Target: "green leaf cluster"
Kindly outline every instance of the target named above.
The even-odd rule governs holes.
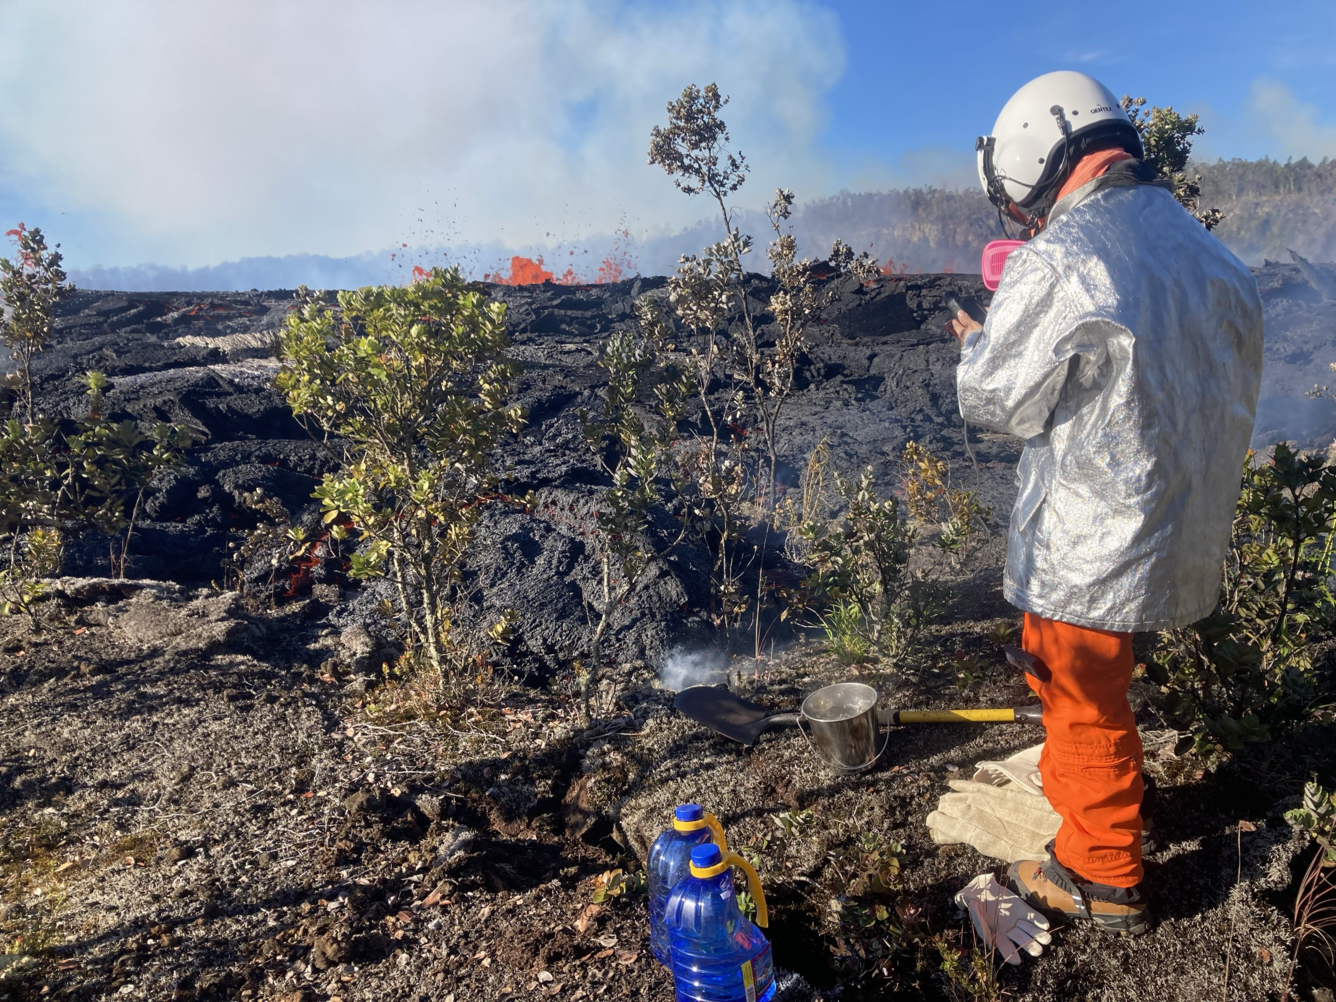
[[[129,546],[147,487],[161,469],[180,465],[191,435],[183,426],[157,423],[145,433],[133,420],[111,421],[104,416],[104,391],[109,383],[101,372],[86,373],[89,413],[77,422],[59,422],[40,416],[27,424],[12,416],[0,426],[0,539],[9,542],[10,569],[21,581],[57,572],[61,560],[53,555],[51,538],[62,539],[91,529],[112,537],[110,557],[112,575],[122,576],[125,572]]]
[[[628,873],[618,868],[603,873],[594,879],[594,887],[591,901],[596,904],[613,903],[620,897],[625,900],[644,892],[647,887],[647,874],[643,871]]]
[[[1327,790],[1315,781],[1310,781],[1305,786],[1301,807],[1285,812],[1285,820],[1294,827],[1306,831],[1322,849],[1323,865],[1329,867],[1336,866],[1336,804]]]
[[[506,353],[505,304],[489,300],[480,284],[464,281],[457,268],[437,268],[407,287],[380,286],[340,292],[335,303],[300,290],[301,304],[279,335],[282,368],[276,382],[299,421],[325,441],[340,440],[344,451],[341,471],[327,474],[317,491],[327,524],[349,520],[363,544],[350,559],[354,577],[390,576],[399,599],[399,614],[435,669],[445,669],[443,648],[450,631],[452,593],[482,505],[492,498],[494,454],[504,437],[523,428],[524,413],[508,399],[511,382],[521,370]]]
[[[32,359],[43,350],[52,330],[56,305],[73,291],[61,266],[62,258],[57,247],[49,248],[40,228],[29,228],[21,223],[7,233],[14,241],[16,253],[12,259],[0,257],[0,297],[5,303],[0,318],[0,333],[17,365],[17,385],[21,416],[30,423],[35,416],[31,368]]]
[[[690,376],[670,361],[672,328],[657,300],[647,296],[636,302],[637,329],[614,331],[600,347],[596,364],[607,373],[607,383],[598,392],[597,410],[581,409],[579,415],[586,444],[609,483],[600,490],[594,515],[601,552],[601,587],[592,604],[597,615],[588,662],[590,669],[580,674],[581,702],[588,716],[588,691],[602,665],[602,644],[616,612],[645,581],[651,565],[678,545],[690,526],[684,521],[676,535],[664,540],[651,531],[654,511],[665,511],[681,518],[684,482],[672,454],[692,388]]]
[[[843,880],[842,893],[830,900],[829,909],[841,930],[864,962],[887,957],[921,936],[922,909],[904,895],[904,871],[906,854],[903,846],[877,832],[866,831],[859,834],[853,845],[831,850],[826,857],[830,867]]]
[[[1193,138],[1204,133],[1197,114],[1181,115],[1170,106],[1145,108],[1146,98],[1123,96],[1121,104],[1141,136],[1143,147],[1143,161],[1161,177],[1171,183],[1174,197],[1209,230],[1222,222],[1223,214],[1216,209],[1203,210],[1199,209],[1201,194],[1200,175],[1189,176],[1186,172],[1191,153]]]
[[[845,507],[841,518],[828,518],[818,514],[797,527],[809,572],[804,581],[805,603],[828,608],[822,619],[833,652],[852,663],[870,659],[874,650],[892,656],[902,654],[925,627],[933,614],[936,595],[931,583],[909,570],[909,556],[917,531],[905,517],[895,496],[879,497],[870,466],[854,482],[837,473],[834,477],[836,492]]]
[[[1313,643],[1330,635],[1336,620],[1336,601],[1331,590],[1333,544],[1336,540],[1336,470],[1324,456],[1299,454],[1284,444],[1276,445],[1271,462],[1258,462],[1251,453],[1246,464],[1223,577],[1221,602],[1211,616],[1187,628],[1163,633],[1147,669],[1150,678],[1161,686],[1157,704],[1175,726],[1194,731],[1199,751],[1216,744],[1234,750],[1266,740],[1306,719],[1319,702],[1312,656]]]

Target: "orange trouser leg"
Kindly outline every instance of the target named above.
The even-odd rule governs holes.
[[[1127,888],[1140,882],[1143,875],[1141,855],[1142,747],[1127,696],[1134,665],[1131,634],[1092,630],[1025,613],[1022,647],[1045,662],[1053,677],[1043,684],[1028,676],[1032,689],[1039,695],[1043,708],[1046,739],[1039,766],[1045,795],[1062,820],[1054,851],[1059,862],[1086,881]]]

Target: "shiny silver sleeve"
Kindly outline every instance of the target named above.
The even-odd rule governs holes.
[[[967,422],[1028,440],[1043,431],[1057,403],[1068,374],[1071,358],[1079,351],[1075,334],[1079,318],[1053,266],[1024,246],[1012,254],[982,330],[977,330],[965,338],[956,377],[960,411]]]

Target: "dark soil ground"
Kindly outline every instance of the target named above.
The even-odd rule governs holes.
[[[284,499],[298,520],[324,461],[266,386],[274,366],[261,333],[276,327],[291,300],[275,292],[212,298],[80,293],[57,344],[44,359],[43,393],[72,414],[78,403],[69,374],[96,365],[112,375],[114,403],[127,413],[193,421],[203,432],[188,467],[155,492],[131,582],[72,576],[55,583],[40,633],[18,616],[0,622],[0,996],[15,1002],[40,998],[446,1000],[670,998],[671,981],[648,953],[644,895],[632,892],[595,904],[597,879],[609,871],[639,872],[647,846],[680,801],[701,801],[760,862],[783,999],[965,998],[1163,1000],[1278,999],[1288,978],[1293,873],[1306,862],[1304,843],[1282,819],[1311,773],[1333,780],[1332,727],[1213,761],[1177,756],[1139,681],[1132,694],[1146,738],[1159,844],[1148,865],[1158,928],[1140,939],[1108,938],[1074,924],[1041,959],[1000,971],[997,986],[953,984],[942,963],[971,940],[950,898],[971,876],[1001,867],[967,848],[934,845],[922,821],[954,777],[1043,738],[1023,725],[900,727],[873,772],[840,778],[821,770],[797,732],[771,733],[749,750],[712,735],[675,712],[658,670],[673,645],[702,642],[699,570],[688,557],[671,568],[618,628],[620,659],[597,686],[591,724],[574,696],[569,659],[581,642],[593,555],[578,523],[593,494],[574,416],[596,379],[590,346],[653,281],[587,290],[507,290],[532,427],[508,457],[513,492],[538,491],[534,510],[498,509],[484,525],[473,572],[483,604],[519,606],[527,620],[510,665],[441,686],[381,673],[394,639],[372,593],[344,583],[328,560],[228,591],[220,567],[227,541],[255,525],[239,494],[260,485]],[[1016,442],[973,435],[978,474],[966,456],[951,383],[953,349],[937,335],[944,295],[971,283],[940,275],[846,291],[821,327],[791,413],[788,452],[794,467],[825,436],[849,472],[870,462],[889,487],[906,438],[929,443],[1005,515]],[[895,706],[1016,705],[1033,700],[999,648],[1019,617],[1000,600],[1001,534],[964,561],[938,567],[952,601],[913,659],[849,669],[797,637],[767,658],[732,661],[742,691],[780,709],[828,681],[858,676]],[[867,890],[868,838],[903,845],[902,889],[877,900]],[[1331,974],[1305,955],[1296,997],[1313,999]],[[92,540],[71,556],[70,574],[96,575],[102,547]],[[857,909],[881,902],[889,917],[864,927]]]

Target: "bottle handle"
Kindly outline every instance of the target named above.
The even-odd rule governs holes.
[[[706,812],[703,817],[706,824],[713,834],[713,841],[725,854],[728,850],[727,839],[722,825],[712,813]]]
[[[735,866],[743,871],[747,879],[749,892],[756,904],[757,912],[756,925],[762,928],[768,927],[768,907],[758,873],[749,861],[737,853],[729,851],[724,853],[722,861],[725,865]]]

